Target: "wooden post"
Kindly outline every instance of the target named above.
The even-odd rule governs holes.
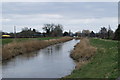
[[[16,26],[14,26],[14,37],[16,40]]]

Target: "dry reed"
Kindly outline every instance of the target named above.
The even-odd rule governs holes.
[[[43,40],[39,41],[41,40],[34,40],[22,42],[17,43],[17,42],[10,43],[3,46],[2,47],[2,60],[11,59],[9,58],[15,57],[15,56],[20,54],[32,52],[46,47],[50,45],[51,45],[63,42],[73,39],[70,37],[62,37],[64,38],[57,39]]]
[[[87,63],[89,59],[93,56],[96,51],[96,48],[90,45],[89,40],[90,39],[84,38],[83,37],[77,45],[75,45],[75,47],[70,56],[76,61],[77,61],[77,63],[76,67],[79,68],[80,68],[81,65],[86,63],[86,61]]]

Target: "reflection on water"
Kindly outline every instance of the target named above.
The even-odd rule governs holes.
[[[18,59],[26,60],[30,60],[32,57],[32,59],[38,55],[38,52],[31,52],[33,53],[25,54],[24,54],[17,56],[17,58],[9,59],[9,61],[7,60],[2,63],[2,65],[7,65],[11,62],[16,62],[16,61],[18,57]]]
[[[55,46],[55,50],[58,51],[62,48],[62,44],[62,43]]]
[[[2,66],[3,72],[3,77],[6,78],[59,78],[70,74],[73,69],[74,69],[75,65],[74,61],[71,59],[69,55],[70,55],[70,51],[74,48],[74,45],[78,42],[80,41],[78,40],[72,40],[67,42],[54,45],[48,47],[40,50],[40,51],[32,53],[22,55],[15,57],[15,58],[3,63],[3,68]]]

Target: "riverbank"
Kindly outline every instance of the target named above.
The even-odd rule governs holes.
[[[62,37],[41,37],[39,38],[19,38],[13,39],[15,38],[10,38],[0,39],[0,45],[3,45],[14,42],[14,41],[21,42],[31,40],[45,40],[54,39],[58,39]]]
[[[74,50],[73,51],[71,55],[73,59],[75,59],[77,63],[76,69],[71,73],[72,74],[66,77],[67,78],[116,78],[120,75],[118,75],[118,56],[117,58],[118,54],[117,41],[107,40],[102,39],[98,39],[92,38],[93,39],[89,39],[90,45],[92,45],[92,46],[97,48],[95,54],[90,54],[96,50],[91,50],[93,51],[89,50],[93,48],[91,48],[87,49],[88,47],[87,45],[86,47],[87,48],[83,50],[81,49],[84,47],[85,47],[86,46],[82,46],[78,45],[81,43],[81,44],[85,44],[83,40],[82,42],[82,39],[80,43],[76,45]],[[85,42],[88,42],[87,39]],[[80,55],[84,54],[83,55],[83,56]],[[92,57],[90,56],[93,55]],[[81,54],[78,54],[79,53]]]
[[[27,54],[34,51],[44,48],[51,45],[59,43],[68,41],[74,38],[68,37],[62,37],[64,38],[57,39],[43,40],[30,40],[22,42],[18,42],[20,43],[16,42],[10,43],[3,46],[2,47],[2,60],[6,60],[16,56],[20,54],[22,54],[27,53]]]

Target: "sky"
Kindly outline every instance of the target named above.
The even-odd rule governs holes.
[[[3,2],[119,2],[119,0],[0,0]]]
[[[102,26],[108,28],[109,24],[111,27],[111,29],[115,31],[117,27],[118,21],[118,3],[116,2],[3,2],[2,5],[2,17],[0,17],[0,23],[2,20],[2,30],[6,32],[13,32],[13,30],[15,25],[16,27],[17,32],[20,32],[24,27],[33,28],[37,29],[38,31],[43,32],[42,28],[44,25],[45,24],[49,23],[62,24],[65,32],[71,30],[72,32],[76,32],[89,29],[90,30],[96,32],[98,32]]]

